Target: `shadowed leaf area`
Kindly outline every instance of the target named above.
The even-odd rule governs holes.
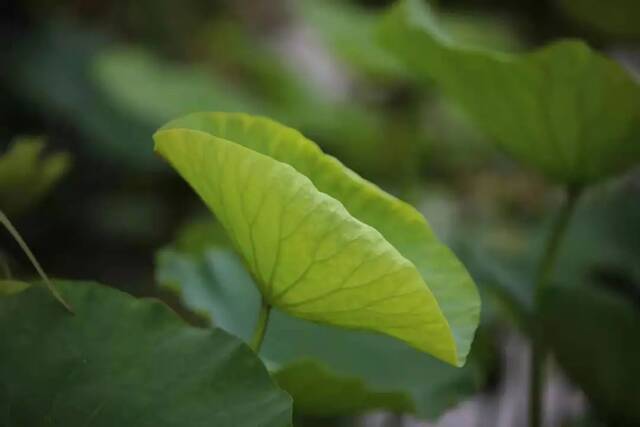
[[[61,292],[74,309],[76,315],[71,315],[40,286],[34,286],[10,296],[0,297],[0,426],[167,426],[246,426],[283,427],[291,425],[291,399],[273,383],[258,358],[243,343],[219,329],[205,330],[188,326],[160,302],[134,298],[116,290],[91,283],[75,282],[56,282]]]
[[[631,337],[637,337],[640,326],[640,308],[628,299],[609,291],[590,286],[582,289],[557,287],[546,292],[543,305],[543,317],[545,336],[559,362],[569,377],[583,388],[597,409],[619,425],[631,426],[640,424],[640,408],[637,404],[640,398],[640,368],[637,363],[640,358],[640,341]]]
[[[356,413],[376,409],[414,413],[421,417],[433,419],[477,390],[486,379],[481,361],[472,357],[464,368],[451,367],[399,341],[382,335],[325,326],[298,319],[274,308],[260,355],[278,382],[294,398],[296,414],[327,416]],[[224,233],[221,226],[211,221],[197,221],[182,229],[173,245],[160,251],[156,258],[156,278],[161,287],[178,293],[184,305],[194,312],[207,314],[214,324],[247,341],[251,338],[260,302],[260,295],[252,279],[239,258],[224,241]]]

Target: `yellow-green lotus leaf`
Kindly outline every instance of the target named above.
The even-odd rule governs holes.
[[[475,286],[464,268],[450,251],[437,240],[424,219],[416,210],[361,178],[296,131],[264,118],[225,113],[197,113],[169,123],[155,134],[156,149],[194,189],[222,223],[254,278],[265,301],[293,316],[340,327],[374,331],[392,336],[454,365],[463,365],[478,321],[480,303]]]

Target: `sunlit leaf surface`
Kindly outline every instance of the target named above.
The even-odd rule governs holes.
[[[391,196],[361,178],[333,158],[322,153],[317,146],[297,132],[269,120],[238,114],[203,113],[191,115],[170,123],[155,134],[156,148],[194,189],[217,216],[246,262],[266,302],[295,317],[342,327],[380,332],[407,342],[414,347],[455,365],[464,363],[478,321],[479,299],[474,285],[464,268],[445,246],[436,239],[424,219],[416,210]]]
[[[273,311],[260,354],[278,382],[294,399],[295,411],[302,414],[332,416],[377,409],[413,413],[424,418],[435,418],[477,390],[484,380],[482,367],[478,360],[472,358],[463,369],[451,367],[396,340],[381,335],[324,326],[294,318],[278,310]],[[251,337],[256,319],[260,296],[252,279],[239,258],[221,238],[223,232],[218,224],[197,222],[185,228],[178,236],[175,244],[160,251],[156,258],[156,276],[160,286],[179,294],[181,300],[191,311],[207,315],[214,324],[248,341]]]
[[[640,310],[637,303],[621,295],[593,287],[579,288],[558,288],[547,290],[543,303],[542,315],[545,337],[559,362],[569,377],[581,387],[599,410],[609,418],[620,423],[615,425],[635,425],[640,422],[640,408],[637,404],[640,398],[640,342],[637,338],[640,327]]]

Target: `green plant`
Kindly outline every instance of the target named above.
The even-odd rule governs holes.
[[[33,262],[51,291],[69,310],[63,310],[39,285],[9,280],[0,283],[0,336],[2,344],[0,394],[6,424],[135,425],[289,425],[292,401],[275,384],[256,355],[263,355],[264,336],[276,337],[263,360],[279,384],[293,395],[302,414],[337,415],[381,407],[433,416],[456,400],[458,391],[437,385],[437,380],[466,388],[470,371],[442,370],[443,365],[423,354],[428,353],[455,367],[464,366],[480,316],[480,300],[473,282],[459,260],[434,235],[421,213],[358,176],[297,132],[269,120],[241,114],[199,113],[172,121],[155,134],[156,150],[172,164],[216,215],[247,269],[237,283],[226,283],[221,287],[233,295],[202,299],[235,319],[248,315],[242,306],[255,306],[255,326],[250,336],[230,321],[219,324],[246,341],[255,354],[238,339],[218,329],[200,330],[187,326],[160,303],[141,300],[93,283],[50,281],[11,224],[3,221]],[[361,363],[371,350],[398,356],[424,374],[407,387],[406,380],[383,374],[384,358]],[[288,340],[304,341],[308,342],[294,351],[286,348]],[[208,285],[198,291],[213,294],[220,290]],[[431,391],[429,402],[417,396]],[[334,401],[340,392],[344,402]]]
[[[66,153],[59,153],[43,156],[45,146],[42,138],[28,137],[19,137],[13,142],[9,150],[0,157],[0,208],[9,215],[18,215],[33,206],[56,185],[69,169],[71,161],[70,156]]]
[[[419,212],[357,176],[297,132],[267,120],[244,115],[207,113],[190,115],[170,123],[155,134],[156,150],[172,164],[218,217],[245,261],[262,295],[262,313],[267,313],[274,307],[300,318],[336,326],[381,332],[404,341],[449,363],[460,366],[465,361],[479,317],[479,300],[473,283],[461,264],[436,238]],[[255,344],[258,351],[263,330],[259,323]]]
[[[560,34],[582,34],[600,48],[624,50],[608,43],[632,41],[638,32],[634,1],[557,0],[558,9],[543,1],[495,5],[507,14],[488,12],[462,0],[436,16],[419,0],[402,0],[388,11],[353,1],[315,0],[271,3],[264,14],[244,5],[199,6],[196,0],[178,4],[126,1],[125,14],[105,2],[97,14],[69,1],[56,6],[56,19],[28,2],[15,2],[16,16],[28,18],[11,24],[0,84],[10,96],[0,99],[5,134],[42,130],[73,152],[76,169],[59,193],[46,197],[70,167],[69,154],[46,152],[39,138],[18,138],[0,159],[0,221],[14,240],[0,254],[0,425],[350,426],[371,410],[387,412],[400,424],[405,413],[431,422],[475,394],[489,395],[511,382],[510,351],[503,365],[499,347],[509,320],[531,343],[529,418],[531,426],[540,426],[546,411],[541,405],[550,357],[589,400],[579,422],[589,425],[639,425],[640,374],[637,332],[640,328],[640,201],[635,177],[601,182],[628,171],[640,162],[640,89],[635,75],[580,40],[562,40],[520,55],[515,49]],[[82,280],[51,280],[40,264],[54,277],[97,277],[108,286]],[[242,111],[275,119],[226,112],[187,114],[192,111]],[[33,280],[23,268],[27,258],[40,279]],[[162,245],[155,255],[155,278],[150,273],[149,253]],[[154,135],[157,158],[150,146],[150,133],[175,116]],[[411,200],[414,208],[390,194]],[[143,297],[157,294],[165,303]]]
[[[0,334],[3,350],[0,354],[0,396],[1,420],[3,425],[54,425],[81,426],[85,425],[192,426],[223,425],[282,427],[290,424],[290,398],[275,386],[260,362],[240,341],[220,330],[203,330],[188,326],[165,306],[157,301],[138,300],[119,291],[93,283],[67,282],[58,281],[56,285],[74,309],[73,315],[65,311],[37,284],[9,296],[0,296]]]
[[[433,14],[417,0],[404,0],[388,13],[379,28],[380,41],[421,78],[438,85],[459,104],[471,119],[490,136],[502,150],[564,187],[564,202],[552,226],[536,273],[533,310],[530,326],[533,343],[530,386],[530,426],[538,426],[541,422],[541,401],[544,363],[548,349],[547,336],[551,334],[543,327],[546,298],[555,298],[556,290],[550,289],[561,245],[581,194],[588,187],[610,176],[624,172],[640,161],[640,85],[621,66],[597,53],[580,41],[560,41],[525,55],[515,55],[464,46],[451,39],[439,28]]]
[[[46,291],[43,286],[10,279],[0,281],[0,333],[3,349],[0,356],[0,405],[3,425],[125,425],[176,426],[185,423],[196,426],[211,425],[282,426],[291,424],[291,399],[275,385],[258,359],[238,340],[220,330],[201,330],[188,326],[159,301],[139,300],[119,291],[93,283],[61,281],[51,282],[21,237],[1,211],[0,220],[20,245],[46,284]]]
[[[640,5],[636,2],[632,0],[616,0],[605,5],[601,2],[593,0],[561,0],[559,3],[564,12],[578,23],[610,36],[619,36],[625,39],[637,39],[640,34],[637,24],[637,22],[640,17]]]
[[[45,157],[41,154],[45,146],[41,138],[32,138],[22,137],[16,139],[12,144],[10,149],[0,157],[0,223],[11,235],[25,254],[52,294],[67,310],[71,310],[49,279],[26,243],[15,228],[5,213],[18,215],[33,206],[52,189],[68,170],[71,162],[70,156],[66,153],[57,153]],[[4,285],[3,293],[11,294],[24,290],[24,283],[12,280],[10,271],[3,253],[0,252],[6,278]]]
[[[421,418],[434,419],[479,389],[486,381],[486,362],[479,357],[482,336],[475,337],[474,354],[462,369],[449,366],[401,342],[382,335],[325,326],[295,318],[279,310],[273,310],[260,354],[280,386],[292,396],[296,413],[309,416],[347,416],[367,411],[384,409],[401,413],[414,413]],[[179,296],[184,306],[215,325],[249,342],[253,334],[261,297],[252,277],[244,267],[241,259],[235,252],[221,225],[211,220],[198,220],[183,227],[173,244],[161,250],[156,257],[156,279],[159,286]]]

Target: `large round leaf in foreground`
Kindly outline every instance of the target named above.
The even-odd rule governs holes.
[[[89,283],[58,282],[57,286],[74,309],[75,315],[68,313],[43,287],[35,286],[12,296],[0,297],[0,426],[115,426],[162,427],[185,426],[282,427],[291,425],[291,399],[273,383],[257,357],[240,341],[221,330],[204,330],[188,326],[160,302],[139,300],[112,289]]]
[[[171,122],[155,134],[156,148],[196,191],[221,222],[254,277],[265,302],[295,317],[341,327],[379,332],[404,341],[449,363],[460,366],[464,363],[478,322],[480,303],[475,286],[464,268],[450,251],[438,241],[420,213],[355,174],[296,131],[266,119],[239,114],[199,113]]]

